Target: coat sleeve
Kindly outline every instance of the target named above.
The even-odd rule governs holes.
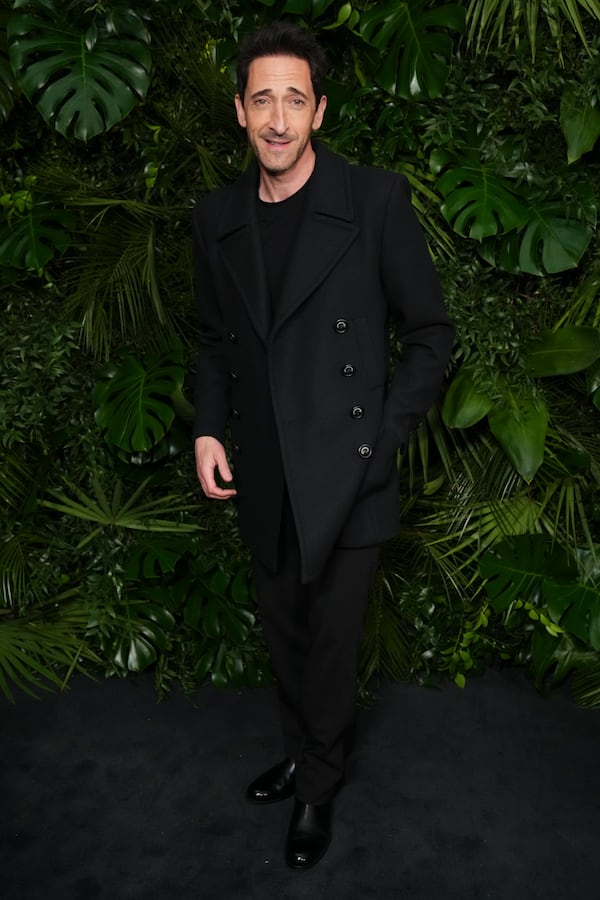
[[[195,294],[199,309],[200,332],[196,373],[194,438],[201,436],[212,436],[223,442],[228,414],[230,384],[223,354],[223,324],[218,302],[218,295],[211,273],[209,256],[204,235],[201,228],[201,203],[196,205],[193,212],[193,254]]]
[[[436,398],[440,389],[453,344],[454,328],[445,310],[440,284],[420,225],[411,205],[409,182],[403,177],[396,179],[389,198],[382,241],[381,277],[390,313],[403,347],[403,352],[391,379],[384,407],[379,447],[393,453],[406,442]]]

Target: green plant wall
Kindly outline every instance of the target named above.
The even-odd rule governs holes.
[[[233,510],[202,500],[194,478],[190,431],[196,323],[191,284],[190,207],[200,195],[234,179],[248,162],[245,139],[233,116],[233,64],[238,38],[271,18],[287,16],[315,30],[332,60],[324,141],[351,161],[405,173],[456,323],[457,343],[443,396],[401,460],[404,531],[385,548],[366,623],[362,675],[427,680],[445,673],[459,683],[498,659],[529,666],[540,689],[571,675],[579,702],[600,704],[600,327],[597,207],[600,190],[600,6],[596,0],[538,3],[298,0],[156,0],[149,2],[13,0],[0,9],[0,497],[6,511],[0,526],[0,690],[60,685],[78,666],[118,674],[153,667],[161,691],[175,678],[190,688],[210,676],[216,684],[264,684],[271,677],[255,614],[248,557],[238,544]]]

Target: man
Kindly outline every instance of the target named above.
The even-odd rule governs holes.
[[[311,139],[323,120],[327,101],[321,90],[327,63],[313,36],[292,23],[275,22],[248,38],[239,52],[236,111],[256,160],[235,184],[203,198],[194,209],[194,252],[201,325],[196,402],[195,449],[199,481],[207,497],[237,502],[240,531],[252,554],[260,617],[277,678],[286,758],[251,783],[246,794],[254,803],[268,803],[296,796],[284,852],[289,866],[310,867],[326,853],[331,837],[332,800],[344,774],[344,740],[353,718],[357,661],[363,617],[381,543],[395,534],[399,525],[396,454],[436,397],[454,337],[428,251],[410,203],[408,185],[403,175],[353,166]],[[391,380],[388,376],[388,323],[396,321],[405,349]],[[228,424],[231,432],[234,478],[223,444]]]

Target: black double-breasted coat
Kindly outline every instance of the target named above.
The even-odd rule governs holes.
[[[270,568],[275,568],[283,491],[286,486],[300,545],[303,582],[318,576],[335,545],[362,546],[383,542],[399,530],[399,506],[395,460],[398,451],[438,394],[452,345],[453,329],[445,311],[438,281],[421,229],[411,207],[408,183],[401,174],[353,165],[316,143],[317,161],[273,318],[257,219],[258,168],[253,164],[235,184],[203,197],[193,209],[194,261],[201,331],[197,370],[195,436],[210,435],[222,441],[229,424],[241,535],[254,555]],[[389,377],[389,320],[394,319],[404,353]]]

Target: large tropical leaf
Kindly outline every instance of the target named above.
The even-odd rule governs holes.
[[[187,624],[203,633],[209,639],[225,639],[234,643],[241,643],[248,637],[255,621],[252,605],[249,571],[245,563],[235,571],[227,571],[223,568],[211,566],[205,573],[201,564],[193,568],[194,578],[186,585],[186,595],[183,603],[184,619]]]
[[[554,621],[583,641],[591,645],[594,650],[600,651],[600,588],[592,584],[583,584],[575,583],[566,585],[551,579],[544,579],[543,592],[548,605],[548,609]]]
[[[473,378],[473,370],[467,366],[462,366],[452,381],[444,399],[442,410],[443,421],[448,427],[457,428],[467,428],[477,423],[489,413],[494,401],[482,390],[475,385]]]
[[[449,63],[453,48],[453,38],[451,33],[460,33],[464,30],[465,10],[457,5],[447,4],[430,8],[424,0],[413,0],[409,3],[390,0],[383,4],[375,4],[361,16],[360,31],[362,38],[372,44],[381,54],[382,63],[377,72],[377,79],[383,88],[391,94],[406,98],[436,98],[442,95],[449,71]]]
[[[565,172],[561,182],[562,186],[560,196],[551,196],[552,185],[537,189],[535,193],[521,185],[516,177],[523,168],[518,145],[508,136],[495,148],[492,161],[488,162],[488,149],[485,145],[486,133],[477,134],[472,132],[458,151],[434,150],[430,157],[430,167],[435,174],[440,173],[436,186],[445,199],[440,210],[457,232],[480,242],[479,252],[486,261],[513,273],[525,272],[537,275],[560,272],[577,266],[593,235],[597,216],[596,201],[590,188]]]
[[[149,450],[164,438],[174,419],[175,413],[169,397],[182,387],[184,374],[179,352],[161,356],[150,354],[142,362],[132,356],[127,356],[118,368],[110,367],[106,370],[107,378],[99,383],[95,392],[95,399],[98,404],[95,420],[103,430],[109,443],[129,452],[141,452]]]
[[[569,163],[575,162],[585,153],[593,149],[600,135],[600,109],[592,103],[590,98],[581,99],[572,88],[566,87],[561,98],[560,113],[560,124],[567,143],[567,157]]]
[[[574,373],[587,368],[597,361],[600,356],[600,329],[578,326],[566,326],[553,331],[549,330],[543,331],[532,345],[527,361],[533,375],[538,376],[554,376]]]
[[[183,536],[175,534],[157,534],[152,536],[144,535],[143,540],[136,543],[129,553],[125,569],[126,577],[132,581],[144,580],[158,578],[173,571],[176,565],[184,555],[197,549],[193,539],[190,535]]]
[[[506,393],[501,402],[488,413],[488,423],[494,436],[518,472],[527,482],[531,482],[543,461],[548,419],[548,410],[543,400],[539,397],[522,395],[517,397],[508,387]]]
[[[161,596],[156,596],[147,591],[148,596],[127,596],[120,605],[105,613],[99,609],[97,619],[90,623],[91,630],[99,634],[104,657],[112,663],[117,671],[142,671],[157,661],[159,654],[166,650],[169,636],[175,626],[175,620],[171,612],[164,607]]]
[[[21,214],[14,213],[0,224],[0,265],[39,272],[53,257],[65,251],[72,241],[71,232],[75,223],[74,215],[67,210],[54,208],[50,202],[30,202]]]
[[[441,210],[447,220],[459,234],[481,241],[488,237],[506,233],[526,223],[530,217],[529,205],[519,193],[515,183],[501,175],[482,158],[481,140],[474,139],[457,154],[452,156],[442,151],[434,151],[431,155],[430,162],[432,170],[437,173],[446,168],[437,180],[437,188],[445,198]]]
[[[15,11],[9,20],[8,31],[11,64],[22,89],[46,120],[65,136],[86,141],[109,129],[125,117],[145,94],[150,82],[151,55],[149,47],[149,34],[142,20],[131,8],[115,7],[102,18],[78,18],[59,0],[15,0]]]
[[[535,683],[537,688],[541,690],[546,686],[555,686],[561,683],[571,671],[577,671],[581,666],[585,671],[590,665],[590,658],[594,656],[593,652],[586,648],[582,648],[582,644],[567,633],[563,633],[558,635],[552,634],[546,629],[535,629],[531,643],[531,658],[535,675]]]
[[[500,543],[486,551],[482,556],[479,563],[480,574],[486,581],[486,590],[492,606],[499,614],[516,602],[536,599],[543,578],[550,573],[557,580],[567,583],[573,582],[577,574],[577,567],[574,559],[548,536],[539,534],[529,534],[516,536]]]
[[[484,245],[481,249],[481,254],[488,262],[498,265],[506,271],[516,273],[523,272],[535,275],[553,274],[574,268],[578,265],[593,236],[596,222],[596,206],[594,197],[581,198],[577,204],[569,204],[565,200],[548,197],[537,200],[528,198],[528,221],[515,233],[503,236],[497,241]]]

